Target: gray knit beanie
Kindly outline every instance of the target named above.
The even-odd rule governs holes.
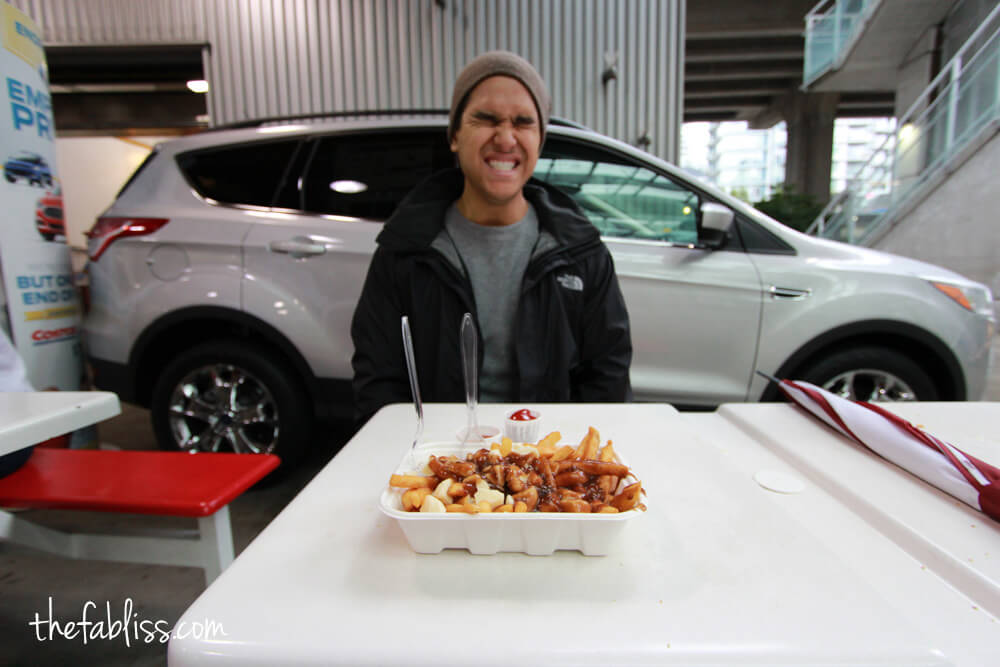
[[[536,69],[526,59],[507,51],[491,51],[477,57],[467,64],[457,78],[454,87],[449,117],[448,140],[452,140],[460,124],[460,116],[470,93],[480,82],[491,76],[502,75],[514,78],[524,85],[533,97],[540,119],[540,139],[544,142],[546,127],[548,123],[551,109],[551,101],[547,87]]]

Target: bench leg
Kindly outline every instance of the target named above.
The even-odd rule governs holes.
[[[232,563],[235,557],[230,518],[228,506],[224,506],[213,515],[199,518],[199,523],[201,558],[206,578],[206,585],[212,582],[225,569]]]
[[[65,554],[71,554],[74,550],[72,535],[64,532],[47,528],[25,520],[6,511],[0,510],[0,541],[7,541],[50,553]]]
[[[199,518],[199,534],[195,536],[169,531],[173,536],[138,536],[98,535],[66,532],[41,526],[0,509],[0,539],[68,558],[166,565],[192,566],[204,568],[207,585],[235,560],[228,505],[210,516]]]

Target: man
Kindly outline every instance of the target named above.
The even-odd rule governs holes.
[[[455,81],[447,136],[460,168],[435,174],[413,190],[384,225],[352,323],[354,390],[359,415],[366,419],[384,404],[411,400],[401,336],[400,317],[409,316],[422,395],[428,401],[459,402],[464,400],[459,331],[463,313],[473,313],[479,333],[481,402],[613,402],[631,399],[628,371],[632,353],[628,317],[610,256],[597,231],[567,195],[539,181],[529,181],[539,156],[549,116],[550,98],[544,82],[531,64],[513,53],[489,52],[470,62]]]

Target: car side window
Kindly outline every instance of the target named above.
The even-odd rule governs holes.
[[[697,243],[697,216],[701,201],[697,193],[655,171],[612,153],[554,137],[548,137],[533,176],[561,189],[572,197],[603,236],[613,238],[631,238],[685,244]]]
[[[277,188],[287,165],[299,143],[298,139],[282,141],[258,142],[214,149],[188,152],[177,156],[178,165],[194,188],[203,196],[221,203],[271,206]]]
[[[406,195],[420,182],[435,172],[455,164],[443,130],[401,130],[332,135],[320,139],[303,180],[303,209],[310,212],[337,215],[381,221],[387,219]]]

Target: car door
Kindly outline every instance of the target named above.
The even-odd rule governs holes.
[[[680,405],[714,405],[723,401],[745,401],[757,353],[762,301],[761,283],[756,269],[734,236],[727,247],[716,251],[698,244],[697,220],[704,196],[693,188],[632,157],[566,137],[549,136],[534,176],[567,191],[599,229],[612,254],[630,316],[634,353],[630,376],[636,398],[664,400]]]
[[[281,331],[303,355],[319,378],[350,378],[353,347],[349,328],[382,223],[411,189],[425,177],[452,162],[443,129],[398,129],[329,134],[305,142],[292,164],[271,209],[256,212],[257,221],[244,239],[245,275],[243,297],[245,310]]]

